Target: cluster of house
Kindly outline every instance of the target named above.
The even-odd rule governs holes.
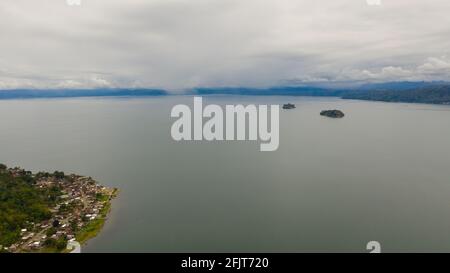
[[[36,186],[40,188],[50,188],[56,186],[62,194],[59,196],[58,201],[55,207],[51,209],[52,218],[39,223],[28,223],[28,228],[21,229],[21,240],[9,247],[9,252],[36,251],[45,246],[45,242],[50,238],[57,240],[62,238],[70,242],[75,240],[75,234],[91,221],[103,216],[101,214],[103,208],[114,194],[114,190],[100,185],[90,177],[80,176],[72,174],[59,176],[52,175],[42,176],[35,175],[36,181]],[[12,174],[23,175],[23,170],[17,169],[10,169]]]

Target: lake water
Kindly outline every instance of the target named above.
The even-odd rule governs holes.
[[[145,98],[91,98],[0,101],[0,161],[10,166],[16,165],[32,170],[60,170],[94,177],[102,184],[120,189],[119,197],[114,201],[110,217],[100,235],[83,247],[84,252],[332,252],[364,252],[368,241],[379,240],[383,251],[450,251],[450,106],[442,106],[355,101],[332,98],[218,96],[204,97],[204,103],[231,104],[256,104],[296,103],[297,109],[280,112],[280,148],[274,152],[260,152],[257,142],[174,142],[170,135],[170,110],[177,103],[193,104],[189,95]],[[347,115],[342,119],[331,119],[318,115],[322,109],[342,109]]]

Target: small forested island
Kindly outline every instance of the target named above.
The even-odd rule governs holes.
[[[282,108],[288,110],[289,109],[293,109],[297,107],[293,104],[289,103],[285,104],[284,104]]]
[[[67,175],[59,171],[52,173],[43,172],[33,173],[17,167],[11,169],[0,163],[0,252],[22,253],[27,252],[71,252],[67,247],[67,243],[76,241],[81,244],[96,236],[103,226],[110,208],[111,201],[116,195],[118,189],[101,186],[93,178],[73,174]]]
[[[343,118],[345,115],[342,111],[338,110],[323,110],[325,111],[321,111],[320,114],[322,116],[324,116],[332,118]]]

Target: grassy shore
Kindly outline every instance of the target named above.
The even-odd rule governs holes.
[[[104,201],[105,203],[104,207],[100,211],[97,219],[92,220],[85,226],[79,231],[75,235],[77,243],[78,241],[82,245],[92,238],[96,237],[103,227],[107,218],[108,213],[110,212],[112,199],[116,197],[118,192],[118,189],[113,189],[111,193],[108,198]]]

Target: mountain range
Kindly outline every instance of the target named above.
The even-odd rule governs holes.
[[[437,82],[423,82],[404,81],[402,82],[392,82],[364,84],[356,88],[325,88],[313,86],[282,86],[266,88],[229,87],[213,88],[206,88],[206,87],[190,89],[183,93],[189,95],[243,95],[250,96],[254,95],[263,96],[317,96],[340,97],[344,99],[352,99],[392,102],[428,103],[437,104],[450,104],[450,83],[441,81]],[[82,97],[119,97],[156,96],[171,95],[172,93],[162,89],[141,89],[119,88],[102,88],[100,89],[24,89],[0,90],[0,99],[19,99],[42,98],[59,98]]]

